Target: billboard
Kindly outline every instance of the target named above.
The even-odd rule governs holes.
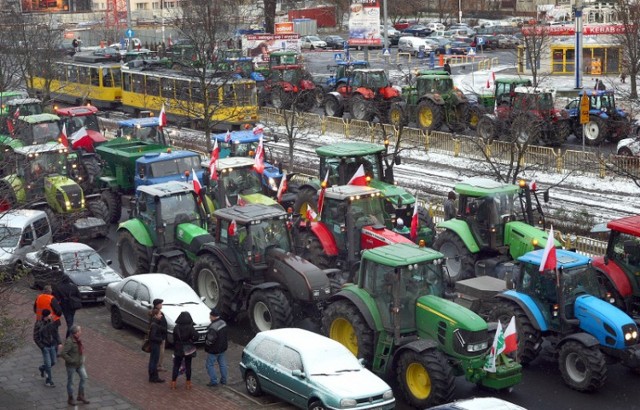
[[[349,45],[358,46],[370,46],[374,45],[378,46],[382,44],[382,40],[380,32],[380,6],[378,0],[353,0],[350,6],[349,19]]]
[[[294,26],[293,22],[282,22],[278,23],[275,23],[275,27],[274,33],[277,34],[294,34]]]
[[[300,43],[298,34],[256,34],[254,35],[247,35],[242,37],[242,47],[246,52],[248,57],[252,58],[255,63],[268,62],[270,53],[274,51],[279,51],[283,50],[300,52]]]

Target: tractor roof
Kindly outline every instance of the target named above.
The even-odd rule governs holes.
[[[385,146],[371,143],[359,142],[344,142],[328,145],[327,145],[316,148],[316,154],[321,157],[356,157],[373,154],[385,151]]]
[[[167,197],[172,196],[176,194],[183,193],[188,193],[193,192],[193,185],[189,183],[174,181],[169,182],[151,185],[143,185],[138,187],[136,191],[144,193],[148,195],[156,197]]]
[[[230,63],[247,62],[251,62],[254,60],[250,57],[229,57],[224,59],[224,62]]]
[[[518,192],[519,188],[517,185],[501,183],[490,179],[478,177],[470,178],[455,185],[455,190],[458,194],[474,197],[482,197],[507,194],[514,194]]]
[[[359,66],[368,67],[369,65],[368,61],[362,60],[353,60],[351,61],[341,61],[337,62],[338,67],[339,66],[348,66],[355,67]]]
[[[340,186],[333,186],[326,189],[325,193],[325,197],[340,200],[344,200],[356,197],[360,198],[364,196],[379,196],[381,195],[380,191],[374,188],[368,186],[346,185]]]
[[[439,252],[429,248],[424,247],[420,247],[414,244],[400,243],[383,246],[367,250],[363,252],[363,258],[385,266],[398,267],[441,259],[445,256]]]
[[[517,84],[521,84],[526,85],[531,84],[531,80],[527,78],[525,78],[514,76],[498,76],[500,77],[496,77],[495,83]]]
[[[354,72],[356,71],[368,73],[373,73],[384,72],[386,73],[384,69],[368,68],[358,68],[354,70]]]
[[[170,152],[156,152],[148,153],[141,157],[136,160],[137,163],[142,164],[146,164],[160,162],[175,159],[191,157],[196,157],[200,160],[200,155],[196,152],[185,150],[173,150]]]
[[[26,155],[38,153],[39,154],[49,152],[62,152],[67,151],[67,147],[59,143],[55,142],[48,142],[48,143],[32,145],[23,146],[23,147],[14,148],[14,152],[21,155]]]
[[[447,79],[452,80],[450,75],[446,74],[421,74],[421,73],[416,77],[416,81],[426,80],[433,79]]]
[[[70,117],[79,116],[86,116],[94,114],[98,112],[97,108],[93,106],[77,106],[71,107],[58,108],[55,110],[57,115],[62,116],[72,116]]]
[[[31,104],[42,104],[42,100],[35,98],[21,98],[17,99],[14,99],[4,103],[8,106],[15,106]]]
[[[450,77],[449,73],[447,71],[434,69],[435,70],[430,70],[426,69],[424,70],[418,70],[416,74],[418,76],[443,76]]]
[[[283,64],[281,65],[274,66],[270,69],[275,70],[283,71],[290,70],[303,70],[304,66],[300,64]]]
[[[56,115],[50,114],[35,114],[37,115],[20,116],[19,119],[29,124],[35,124],[47,122],[56,122],[61,119]]]
[[[227,157],[225,158],[218,159],[217,164],[217,170],[221,171],[227,168],[251,168],[255,165],[255,160],[251,158],[247,157]]]
[[[274,51],[269,54],[271,56],[275,56],[292,55],[298,55],[299,53],[295,51],[285,51],[282,50],[278,51]]]
[[[263,220],[280,218],[284,218],[288,215],[282,208],[261,204],[248,204],[243,206],[235,205],[230,207],[219,209],[214,212],[214,216],[227,220],[235,220],[237,224],[244,225],[254,222],[258,222]]]
[[[514,93],[527,94],[545,94],[549,93],[553,94],[555,93],[555,89],[551,88],[541,87],[532,87],[525,86],[521,87],[516,87],[514,91],[516,92]]]
[[[242,131],[236,131],[230,132],[231,142],[235,144],[243,144],[255,142],[259,142],[260,135],[253,134],[253,130],[244,130]],[[227,133],[212,134],[212,140],[216,140],[220,143],[225,142]]]
[[[586,94],[588,96],[596,96],[609,95],[613,95],[616,93],[612,90],[602,90],[587,89],[579,91],[578,95],[581,96]]]
[[[590,259],[589,257],[570,251],[561,249],[556,249],[557,267],[566,269],[585,265],[589,263]],[[534,251],[529,252],[518,258],[519,261],[537,266],[539,266],[542,260],[545,250],[543,249],[539,249]]]
[[[138,118],[123,120],[118,122],[118,128],[132,128],[137,127],[142,128],[151,127],[155,127],[159,126],[159,121],[158,117],[147,117],[143,118]]]
[[[635,236],[640,236],[640,215],[636,215],[611,221],[607,223],[607,228],[624,233]]]

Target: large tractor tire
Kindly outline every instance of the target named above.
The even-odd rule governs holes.
[[[329,305],[324,311],[322,317],[322,334],[340,343],[349,349],[356,357],[364,359],[369,367],[372,363],[374,352],[374,331],[370,328],[357,307],[347,300],[339,300]]]
[[[324,110],[327,117],[333,117],[342,118],[344,113],[344,106],[340,100],[333,95],[328,95],[325,99],[324,106]]]
[[[98,158],[94,155],[90,155],[82,158],[82,166],[84,167],[86,175],[86,180],[82,185],[85,193],[90,193],[92,188],[95,186],[95,182],[99,179],[102,174],[102,167],[100,162]]]
[[[472,277],[475,271],[474,267],[477,259],[477,255],[470,252],[460,237],[453,231],[447,230],[438,235],[434,243],[433,247],[444,255],[446,259],[445,265],[449,273],[452,282],[454,282]]]
[[[295,98],[294,105],[298,111],[306,112],[311,110],[315,107],[316,101],[315,90],[306,90],[299,93]]]
[[[97,199],[89,202],[87,206],[91,215],[96,218],[103,220],[106,224],[110,223],[109,209],[105,201],[101,199]]]
[[[365,99],[363,95],[357,94],[351,98],[351,114],[353,118],[357,120],[370,121],[372,120],[375,114],[372,110],[371,103]]]
[[[503,329],[507,327],[512,317],[515,317],[518,343],[518,349],[516,355],[519,362],[523,365],[527,365],[537,357],[542,346],[542,339],[540,331],[536,330],[526,312],[515,303],[507,301],[499,301],[489,313],[489,321],[500,321]]]
[[[324,89],[320,87],[316,87],[318,88],[315,88],[314,93],[315,103],[317,107],[323,107],[325,100],[325,95],[326,93]]]
[[[304,232],[299,235],[299,245],[302,250],[301,256],[308,261],[322,269],[328,269],[336,267],[335,257],[330,256],[325,253],[322,245],[316,236],[311,232]]]
[[[293,212],[300,215],[303,221],[307,221],[307,209],[310,208],[314,210],[317,214],[317,195],[316,191],[310,188],[304,188],[299,191],[293,206]]]
[[[290,327],[293,322],[293,310],[289,299],[282,289],[272,288],[254,292],[249,299],[248,310],[249,317],[252,330],[256,333],[263,331],[274,329]]]
[[[586,145],[595,146],[602,144],[605,140],[607,136],[607,127],[605,121],[599,117],[594,115],[589,115],[589,122],[584,126],[578,126],[577,129],[578,131],[576,136],[580,139],[582,139],[583,133]]]
[[[121,197],[118,193],[108,190],[102,192],[101,196],[103,200],[107,206],[108,210],[108,219],[107,223],[112,223],[114,224],[119,222],[121,217],[122,209],[122,202]]]
[[[281,109],[288,109],[291,104],[291,99],[287,92],[281,87],[274,87],[272,90],[270,95],[271,99],[271,103],[274,108]]]
[[[583,392],[593,392],[598,390],[605,384],[607,377],[607,366],[605,356],[600,350],[598,346],[588,347],[576,341],[568,341],[560,347],[559,358],[559,367],[563,378],[566,384],[572,389]]]
[[[147,247],[141,244],[127,231],[123,230],[118,235],[116,246],[119,264],[123,275],[126,277],[138,274],[147,273],[150,271],[150,262],[149,253]]]
[[[200,297],[204,297],[204,303],[210,308],[217,308],[224,319],[233,319],[235,314],[232,308],[232,304],[235,293],[235,285],[229,273],[224,265],[214,255],[202,255],[197,258],[192,271],[192,286],[196,291]]]
[[[416,122],[419,127],[424,130],[431,131],[438,130],[442,125],[444,121],[444,114],[443,107],[430,100],[426,99],[419,103],[416,112]]]
[[[451,401],[455,386],[455,379],[452,368],[448,363],[445,355],[436,349],[429,349],[420,353],[407,349],[401,355],[396,366],[398,384],[407,403],[416,408],[424,409]]]
[[[178,256],[170,258],[162,257],[157,264],[155,271],[167,274],[182,280],[188,283],[190,278],[190,273],[191,267],[189,262],[185,256],[181,255],[182,256]]]
[[[517,143],[521,145],[538,145],[541,141],[541,129],[531,117],[526,115],[523,115],[516,118],[513,122],[511,128],[511,142]]]
[[[486,115],[482,115],[479,119],[476,127],[477,133],[480,138],[487,143],[491,143],[497,136],[496,122],[493,118]]]
[[[560,146],[565,143],[568,138],[572,132],[571,126],[568,120],[559,120],[553,128],[552,136],[552,140],[550,141],[548,145],[556,146]]]
[[[454,112],[451,113],[450,120],[448,126],[452,132],[463,132],[466,128],[467,120],[469,108],[467,103],[460,103],[454,108]]]
[[[467,121],[467,125],[470,129],[475,130],[477,129],[478,125],[478,124],[484,113],[484,110],[478,105],[474,105],[468,110]]]
[[[403,125],[406,125],[407,121],[404,110],[402,105],[398,103],[392,103],[388,111],[384,116],[386,117],[383,122],[388,123],[396,127],[399,127]]]

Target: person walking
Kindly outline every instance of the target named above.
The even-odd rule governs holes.
[[[171,389],[176,389],[176,382],[181,364],[184,360],[186,380],[186,387],[189,391],[192,386],[191,380],[192,368],[192,360],[196,352],[195,343],[198,339],[198,334],[195,329],[193,320],[189,312],[182,311],[176,320],[176,325],[173,331],[174,354],[172,374]]]
[[[450,191],[447,198],[444,203],[444,219],[446,220],[453,219],[457,216],[456,195],[454,191]]]
[[[45,285],[41,294],[37,296],[34,302],[33,310],[36,315],[36,320],[42,320],[42,313],[45,309],[49,310],[53,321],[58,321],[62,314],[62,310],[59,302],[52,293],[52,289],[51,285]]]
[[[53,295],[59,302],[67,327],[65,338],[68,338],[70,334],[70,329],[73,325],[76,310],[80,309],[82,306],[82,301],[78,287],[73,283],[68,275],[63,275],[61,282],[54,290]]]
[[[161,317],[161,325],[165,328],[165,333],[167,332],[168,326],[166,318],[162,312],[163,304],[163,299],[153,299],[153,308],[159,310]],[[163,372],[167,370],[164,366],[164,360],[166,340],[166,334],[160,346],[160,350],[158,362],[158,370]],[[153,309],[152,310],[151,318],[153,316]]]
[[[158,373],[158,364],[160,357],[161,346],[164,342],[166,338],[167,332],[166,319],[163,325],[163,316],[159,308],[153,308],[151,314],[151,322],[149,332],[149,339],[151,350],[148,368],[149,382],[156,383],[164,383],[165,379],[160,379]]]
[[[226,385],[228,373],[225,353],[228,347],[227,323],[221,319],[218,311],[215,308],[210,311],[210,317],[211,323],[208,327],[205,342],[205,350],[208,354],[206,363],[206,367],[210,380],[207,386],[212,387],[218,385],[217,377],[215,369],[215,364],[217,361],[220,372],[220,384]]]
[[[81,338],[82,331],[81,326],[74,324],[71,328],[71,335],[66,339],[61,355],[66,364],[67,378],[67,382],[68,404],[73,406],[78,403],[74,399],[73,383],[74,373],[78,373],[80,379],[78,389],[77,401],[86,404],[91,402],[85,398],[84,385],[88,376],[84,364],[85,359],[84,348]]]
[[[35,322],[33,335],[35,344],[41,349],[43,357],[43,365],[39,366],[40,376],[44,378],[46,373],[45,387],[55,387],[52,377],[51,369],[56,363],[58,350],[62,345],[59,335],[58,329],[60,325],[60,320],[56,321],[52,320],[51,311],[45,308],[42,312],[42,319]]]
[[[450,76],[452,72],[451,70],[450,61],[447,59],[444,64],[443,67],[444,71],[446,71]]]

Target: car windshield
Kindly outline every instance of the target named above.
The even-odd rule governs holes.
[[[56,141],[60,135],[60,130],[59,126],[57,122],[45,122],[43,123],[33,124],[32,128],[33,138],[33,144],[40,144],[45,143],[51,141]]]
[[[96,115],[90,115],[88,116],[78,116],[69,118],[66,123],[67,129],[67,134],[71,135],[85,126],[85,129],[100,132],[100,129],[98,124],[98,120]]]
[[[274,246],[287,252],[290,252],[290,243],[288,231],[284,219],[261,220],[258,224],[253,224],[249,225],[249,228],[252,240],[253,254],[263,254],[268,247]]]
[[[21,229],[19,228],[3,226],[0,226],[0,247],[7,248],[14,248],[17,246],[21,236]]]
[[[579,267],[564,269],[562,270],[563,292],[565,301],[573,301],[577,297],[583,294],[587,294],[602,298],[603,294],[598,281],[596,271],[589,265],[584,265]]]
[[[191,172],[192,169],[196,170],[200,168],[200,157],[196,155],[192,156],[156,162],[150,164],[150,176],[157,178],[175,175],[184,175],[186,171]]]
[[[61,256],[64,272],[77,271],[81,271],[101,269],[106,267],[106,264],[99,254],[92,250],[83,250],[85,251],[63,253]]]
[[[200,299],[193,289],[190,286],[181,284],[173,284],[170,288],[161,290],[163,291],[157,293],[157,297],[163,299],[163,305],[197,304],[202,303]]]
[[[311,36],[307,37],[309,41],[321,41],[319,37],[314,36]]]
[[[160,208],[161,212],[161,220],[165,223],[175,223],[177,215],[185,215],[188,217],[182,222],[198,220],[199,216],[199,208],[191,192],[185,193],[175,194],[161,198],[161,204]]]
[[[362,370],[362,366],[353,354],[341,346],[318,346],[305,352],[304,357],[304,365],[310,376],[325,375],[338,375],[342,373],[348,373]]]

